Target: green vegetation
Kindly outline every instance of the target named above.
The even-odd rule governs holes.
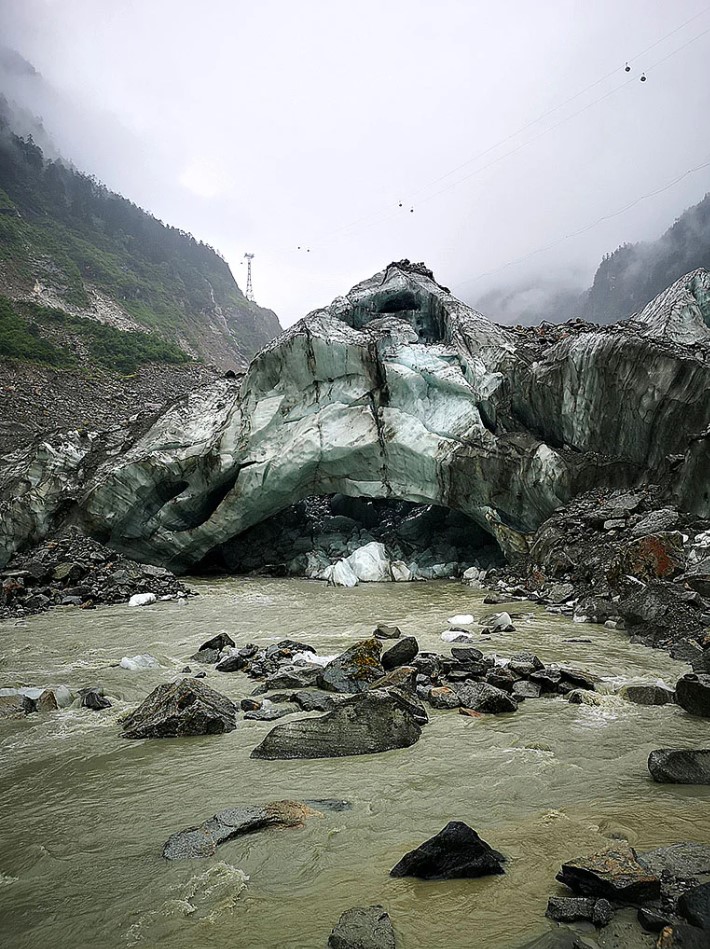
[[[59,328],[64,338],[77,338],[90,355],[94,362],[109,370],[126,375],[134,373],[143,364],[154,362],[177,364],[188,362],[191,358],[175,345],[151,334],[139,332],[125,332],[108,325],[70,315],[60,309],[40,306],[34,303],[13,303],[7,298],[0,296],[0,357],[33,361],[60,367],[76,365],[79,361],[75,352],[59,347],[44,335],[54,336]]]
[[[163,223],[95,180],[60,161],[48,161],[30,136],[26,140],[11,132],[8,105],[0,94],[0,260],[7,275],[29,289],[37,278],[57,291],[68,307],[84,308],[90,302],[85,285],[91,285],[124,308],[135,320],[156,334],[171,341],[188,340],[199,352],[205,341],[204,326],[219,306],[229,325],[231,335],[224,335],[225,349],[249,356],[281,330],[275,315],[248,302],[239,289],[226,262],[209,246],[194,239],[190,234]]]
[[[56,366],[65,366],[70,361],[63,352],[41,336],[36,323],[28,323],[16,313],[10,300],[0,296],[0,357],[38,362]]]

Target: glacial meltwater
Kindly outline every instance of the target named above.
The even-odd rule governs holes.
[[[322,949],[341,912],[355,905],[383,904],[392,918],[402,949],[512,948],[553,926],[543,917],[548,896],[563,891],[553,879],[563,860],[608,847],[618,837],[643,850],[683,840],[710,843],[710,788],[653,784],[645,764],[652,748],[707,746],[707,721],[693,718],[676,706],[636,706],[611,693],[625,680],[674,683],[689,668],[660,651],[631,644],[623,631],[577,624],[526,603],[508,604],[517,630],[473,643],[502,657],[531,648],[546,662],[570,663],[603,677],[600,706],[572,705],[560,697],[526,700],[515,714],[470,718],[453,711],[430,711],[430,723],[415,746],[378,755],[320,760],[268,761],[248,757],[273,724],[241,720],[229,734],[196,738],[123,740],[119,720],[158,684],[174,678],[203,641],[224,630],[240,645],[299,638],[331,656],[371,633],[379,620],[417,636],[421,649],[450,653],[440,636],[453,614],[490,612],[478,594],[457,583],[369,584],[346,590],[298,580],[243,579],[193,582],[199,598],[141,608],[64,609],[0,626],[0,687],[101,684],[114,706],[99,712],[73,707],[0,723],[2,832],[0,842],[0,944],[7,947],[168,947],[172,949]],[[351,810],[325,812],[298,829],[266,829],[224,844],[207,860],[166,862],[160,853],[167,836],[234,804],[336,798],[352,802]],[[454,819],[465,821],[508,860],[505,876],[437,882],[390,878],[389,871],[399,859]],[[207,683],[238,701],[258,684],[240,673],[222,674],[207,666]],[[155,655],[161,667],[135,671],[117,666],[122,656]]]

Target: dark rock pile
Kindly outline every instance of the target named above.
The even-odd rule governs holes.
[[[625,627],[634,640],[668,650],[678,658],[689,662],[697,672],[710,670],[710,521],[677,511],[658,488],[648,486],[631,492],[591,491],[556,511],[533,536],[528,557],[513,570],[495,570],[486,580],[499,595],[528,598],[548,605],[552,611],[574,614],[577,620]]]
[[[0,571],[0,618],[33,614],[58,606],[89,609],[98,604],[126,603],[135,593],[152,593],[159,597],[187,596],[190,592],[171,572],[162,567],[137,563],[92,539],[72,527],[62,534],[14,557],[5,569]]]
[[[694,843],[680,843],[638,855],[628,844],[619,843],[608,850],[571,860],[563,865],[556,878],[575,895],[550,897],[546,915],[561,923],[590,922],[599,928],[611,925],[617,912],[631,909],[636,912],[639,926],[648,933],[658,934],[658,949],[672,949],[683,946],[687,949],[701,949],[710,945],[710,847]],[[617,942],[612,934],[602,945],[626,945],[625,941]],[[597,946],[597,941],[588,942],[574,942],[574,945]]]
[[[349,696],[381,691],[396,695],[400,705],[407,694],[413,706],[408,710],[421,725],[427,720],[420,702],[426,702],[434,709],[458,709],[463,713],[514,713],[522,701],[549,695],[561,695],[579,701],[596,690],[595,678],[586,672],[565,666],[545,665],[539,657],[527,650],[513,654],[505,665],[496,664],[496,660],[472,646],[453,645],[449,655],[419,651],[415,637],[403,637],[383,653],[380,639],[373,637],[355,644],[323,666],[318,662],[314,648],[304,643],[286,640],[260,648],[252,644],[214,649],[210,640],[193,656],[194,660],[215,664],[216,671],[225,673],[239,671],[260,682],[253,695],[281,703],[291,703],[291,711],[331,711]],[[258,698],[246,699],[248,714],[259,712]],[[260,719],[282,717],[283,711],[273,714],[252,716]],[[282,728],[281,735],[288,735],[296,725]],[[344,712],[334,718],[334,722],[347,716]]]

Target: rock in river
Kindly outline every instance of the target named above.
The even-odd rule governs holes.
[[[390,671],[398,666],[407,665],[416,657],[419,651],[419,646],[415,637],[408,636],[400,639],[383,654],[381,661],[383,667],[386,671]]]
[[[421,737],[421,728],[414,718],[395,697],[383,692],[373,691],[352,696],[324,715],[314,718],[300,719],[275,726],[251,754],[252,758],[283,759],[336,757],[376,753],[411,746]]]
[[[601,897],[623,903],[638,903],[656,900],[660,895],[660,880],[656,875],[643,867],[637,860],[635,851],[627,845],[619,844],[608,850],[570,861],[564,864],[556,878],[575,892],[585,896]]]
[[[670,704],[674,702],[674,691],[662,685],[652,684],[640,684],[634,685],[630,684],[622,687],[619,691],[619,695],[626,700],[635,704],[652,706]]]
[[[661,783],[691,784],[710,785],[710,749],[696,750],[685,750],[659,749],[651,752],[648,759],[648,767],[654,781]]]
[[[331,933],[328,942],[328,949],[395,949],[396,941],[390,917],[380,904],[366,907],[355,907],[343,913]]]
[[[200,681],[186,677],[176,682],[160,684],[124,722],[123,738],[177,737],[224,733],[236,728],[236,706],[225,696]]]
[[[319,685],[328,691],[351,693],[365,692],[371,684],[384,675],[384,669],[380,662],[381,644],[375,637],[360,641],[330,662],[319,675]]]
[[[689,713],[697,716],[710,717],[710,674],[701,674],[689,673],[677,681],[676,688],[676,701]]]
[[[461,706],[475,711],[496,714],[516,711],[518,707],[517,702],[505,691],[487,683],[467,683],[460,685],[455,685],[454,688],[459,698]]]
[[[301,803],[288,800],[284,800],[262,805],[238,805],[221,811],[199,825],[170,835],[163,848],[162,855],[167,860],[205,858],[214,854],[217,846],[240,835],[262,829],[269,826],[296,827],[302,826],[306,819],[320,813]]]
[[[493,849],[468,825],[460,821],[451,821],[441,831],[414,850],[407,853],[389,873],[395,877],[414,876],[422,879],[437,880],[459,878],[471,878],[494,874],[501,874],[505,872],[502,865],[505,861],[503,855]]]

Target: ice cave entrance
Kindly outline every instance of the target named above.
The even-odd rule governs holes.
[[[374,499],[333,494],[307,498],[292,505],[213,550],[200,566],[200,572],[240,575],[296,576],[328,580],[328,569],[366,547],[394,567],[392,579],[439,579],[460,577],[473,566],[484,571],[505,561],[495,538],[465,514],[441,506],[390,499]],[[386,566],[381,579],[390,579]]]

